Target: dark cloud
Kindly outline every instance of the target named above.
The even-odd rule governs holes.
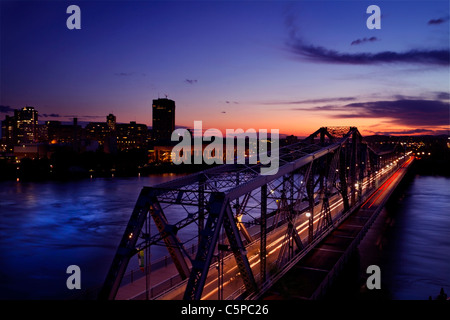
[[[121,72],[117,73],[114,73],[115,76],[124,77],[133,76],[137,75],[146,76],[146,74],[145,73],[129,72]]]
[[[443,100],[450,100],[450,93],[448,92],[435,92],[436,96],[436,99]]]
[[[0,113],[10,113],[14,111],[14,109],[8,106],[0,105]]]
[[[121,72],[120,73],[116,73],[113,75],[120,76],[130,76],[134,73]]]
[[[413,130],[409,130],[381,131],[369,131],[372,132],[373,134],[380,135],[405,135],[424,134],[435,134],[435,132],[434,130],[424,129],[411,129]]]
[[[192,85],[193,84],[197,83],[198,81],[195,79],[185,79],[185,81],[184,82]]]
[[[105,119],[106,117],[107,116],[91,115],[65,115],[60,117],[73,118],[78,118],[78,120],[85,119],[91,120],[100,119]]]
[[[58,118],[62,116],[61,115],[53,113],[49,114],[43,113],[45,114],[40,114],[40,116],[45,118],[48,117]]]
[[[402,52],[387,51],[376,53],[344,53],[318,46],[304,44],[302,41],[296,41],[290,45],[290,50],[297,55],[314,62],[341,64],[368,65],[372,65],[384,63],[400,63],[423,64],[448,66],[450,63],[450,50],[413,50]]]
[[[414,100],[404,99],[390,101],[386,100],[367,102],[352,103],[340,106],[333,105],[319,106],[308,110],[323,111],[334,111],[332,117],[341,119],[346,118],[383,118],[390,119],[391,123],[402,125],[417,127],[430,126],[444,126],[448,125],[450,108],[449,103],[438,100],[422,100],[418,99]],[[306,110],[302,108],[296,108],[293,110]]]
[[[364,37],[363,39],[358,39],[351,42],[351,45],[357,45],[367,42],[373,42],[378,40],[378,38],[373,36],[369,38]]]
[[[448,21],[449,19],[449,17],[441,17],[443,18],[433,19],[429,20],[427,24],[430,25],[438,25]]]
[[[354,97],[339,97],[337,98],[330,98],[312,99],[293,101],[269,102],[263,103],[261,104],[272,105],[287,105],[306,104],[327,103],[330,102],[344,102],[353,101],[357,99]]]
[[[298,28],[295,23],[295,17],[288,13],[285,18],[285,25],[287,29],[289,37],[287,44],[289,50],[299,57],[313,62],[339,64],[368,65],[372,65],[388,63],[401,63],[448,66],[450,63],[450,53],[449,49],[434,49],[428,50],[414,49],[402,52],[389,51],[385,51],[377,53],[368,52],[358,53],[349,53],[341,52],[312,44],[307,44],[299,35]],[[364,39],[360,41],[356,40],[355,44],[361,44]],[[366,40],[371,42],[372,37]]]

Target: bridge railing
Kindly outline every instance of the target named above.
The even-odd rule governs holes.
[[[146,290],[143,290],[142,292],[135,296],[130,298],[130,300],[141,300],[152,299],[167,291],[171,289],[175,286],[179,284],[183,281],[180,275],[178,274],[177,274],[151,287]]]
[[[146,273],[140,269],[136,268],[130,270],[124,275],[121,283],[121,287],[128,284],[132,283],[146,276]],[[152,262],[148,270],[151,272],[170,266],[173,263],[170,256],[166,255]],[[197,248],[197,244],[192,244],[187,250],[190,254],[195,254]]]
[[[171,290],[183,281],[178,273],[173,276],[149,288],[148,289],[148,297],[145,291],[136,296],[131,298],[135,300],[147,299],[152,299],[170,290]],[[124,275],[121,285],[122,287],[146,276],[146,273],[137,268]],[[151,263],[150,271],[152,272],[167,267],[173,263],[170,256],[165,256]],[[325,237],[324,236],[330,232],[334,227],[331,226],[324,230],[321,235],[318,235],[311,244],[307,244],[302,252],[297,254],[303,256],[312,248]],[[246,290],[244,285],[226,298],[227,300],[239,298]],[[342,213],[333,218],[334,224],[339,224],[341,220],[347,216],[346,214]],[[197,244],[193,244],[188,250],[192,255],[197,251]],[[268,228],[268,233],[272,232],[277,227],[273,226]],[[217,262],[217,256],[213,256],[212,264]],[[276,266],[275,262],[268,265],[269,269]],[[233,255],[230,253],[223,259],[229,259]],[[257,231],[253,236],[256,238],[260,235]],[[255,279],[259,279],[259,272],[255,277]],[[284,220],[280,222],[281,226],[285,222]],[[302,239],[303,242],[306,239]],[[151,276],[150,272],[149,276]]]
[[[361,201],[378,186],[388,179],[389,175],[384,174],[375,186],[368,185],[364,193],[364,196],[357,201],[349,212],[342,212],[333,217],[333,224],[324,230],[320,235],[316,235],[316,237],[312,243],[306,245],[304,249],[292,260],[298,260],[298,256],[304,256],[333,229],[343,221],[353,210],[361,205]],[[152,299],[172,289],[178,285],[183,281],[178,273],[173,276],[155,285],[148,289],[148,296],[144,290],[144,292],[132,298],[133,299]],[[123,286],[133,282],[146,276],[146,273],[138,269],[131,270],[123,277],[121,286]],[[170,256],[165,256],[151,263],[150,269],[152,272],[170,266],[172,263]],[[242,286],[225,299],[235,299],[241,296],[245,291],[245,286]],[[194,255],[197,250],[197,244],[192,244],[187,250],[190,254]],[[217,263],[217,257],[213,257],[212,263]],[[268,228],[268,232],[272,231],[271,229],[277,229],[273,226]],[[269,282],[274,281],[276,277],[270,277]],[[257,238],[259,234],[256,232],[253,237]],[[390,171],[394,168],[390,168],[386,171]],[[255,280],[260,277],[255,276]],[[249,226],[253,223],[249,223]],[[283,274],[286,272],[280,272]],[[229,258],[230,256],[225,257]]]

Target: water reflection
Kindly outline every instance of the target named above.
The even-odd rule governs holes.
[[[429,176],[416,176],[411,186],[407,190],[396,206],[387,207],[388,214],[397,219],[392,231],[389,257],[386,261],[386,269],[391,280],[389,288],[393,299],[426,299],[431,295],[435,297],[443,286],[446,292],[450,292],[450,203],[449,198],[450,182],[449,178]]]
[[[150,186],[174,179],[177,175],[165,174],[136,178],[93,179],[67,182],[0,182],[0,189],[0,265],[0,298],[26,299],[45,298],[62,298],[74,294],[65,287],[67,265],[78,264],[82,271],[82,285],[86,287],[95,286],[103,281],[138,195],[143,186]]]

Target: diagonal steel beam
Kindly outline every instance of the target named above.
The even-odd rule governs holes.
[[[186,279],[189,275],[190,271],[182,252],[183,246],[180,241],[176,235],[177,228],[174,226],[169,224],[165,215],[158,201],[156,196],[152,196],[150,200],[150,204],[149,211],[159,231],[169,253],[182,279]]]
[[[225,209],[225,197],[224,193],[212,193],[208,204],[207,209],[209,212],[206,223],[202,232],[200,241],[195,259],[192,262],[192,268],[184,295],[184,300],[200,300],[209,269],[214,253],[220,231],[220,228],[223,222]]]
[[[231,249],[234,255],[238,267],[244,282],[248,294],[249,293],[254,292],[257,288],[255,279],[249,263],[244,245],[240,236],[239,231],[234,218],[229,201],[226,201],[226,213],[224,221],[224,226],[226,234],[230,244]]]
[[[106,300],[114,300],[120,285],[120,283],[128,265],[130,258],[137,253],[136,244],[138,237],[146,219],[150,204],[149,203],[149,188],[143,188],[139,196],[126,228],[116,252],[102,288],[97,299]]]

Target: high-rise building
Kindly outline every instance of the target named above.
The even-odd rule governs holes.
[[[11,152],[13,151],[13,147],[15,143],[15,130],[16,122],[14,117],[6,115],[5,119],[2,122],[2,137],[1,141],[2,141],[0,150],[5,151]]]
[[[144,124],[138,124],[132,120],[129,124],[117,124],[116,128],[117,146],[119,150],[139,149],[142,148],[147,147],[147,126]]]
[[[115,131],[116,129],[116,116],[112,114],[109,114],[107,117],[107,122],[108,126],[110,129],[110,131]]]
[[[59,121],[46,121],[45,125],[47,128],[47,141],[52,144],[60,143],[63,144],[72,144],[76,148],[81,138],[81,127],[78,123],[77,118],[73,118],[73,125],[64,125]]]
[[[91,140],[95,140],[99,142],[100,145],[103,145],[106,140],[110,135],[110,129],[107,123],[105,122],[91,122],[86,125],[85,130],[87,139]]]
[[[15,110],[14,115],[16,121],[16,125],[15,129],[16,133],[16,144],[24,144],[35,143],[37,140],[37,131],[38,117],[38,113],[32,106],[28,106],[18,110]]]
[[[165,98],[153,100],[152,111],[152,134],[153,140],[157,143],[166,143],[171,141],[171,137],[172,133],[175,129],[175,101]]]

